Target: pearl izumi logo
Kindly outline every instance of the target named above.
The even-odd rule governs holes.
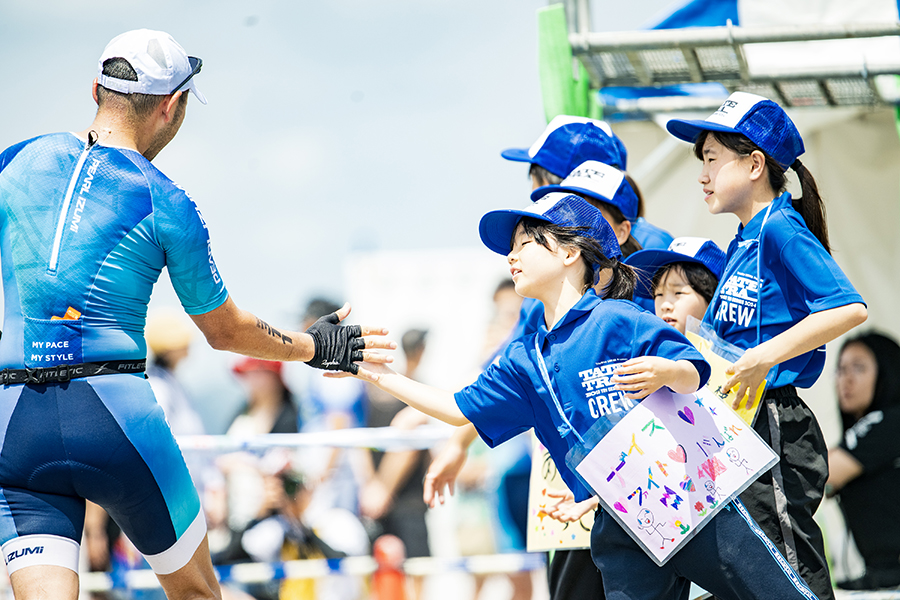
[[[99,160],[94,159],[88,169],[79,192],[71,222],[70,231],[77,233],[79,229],[79,225],[82,219],[82,215],[87,203],[87,197],[99,164]]]
[[[42,554],[44,550],[44,546],[37,546],[33,547],[28,547],[24,548],[11,552],[6,555],[6,562],[9,563],[16,559],[31,555]]]

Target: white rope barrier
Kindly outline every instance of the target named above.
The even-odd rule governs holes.
[[[330,575],[369,576],[377,571],[377,564],[371,556],[362,556],[337,559],[313,559],[266,563],[246,563],[216,566],[217,575],[222,584],[236,583],[240,584],[261,583],[286,579],[298,579],[319,578]],[[511,553],[453,558],[439,557],[420,557],[407,559],[402,566],[403,571],[409,576],[420,576],[437,575],[455,571],[473,574],[503,574],[542,569],[545,565],[544,554]],[[123,588],[133,590],[159,588],[158,580],[150,569],[140,569],[118,574],[87,572],[80,574],[82,592],[100,592]]]
[[[454,428],[440,425],[424,425],[411,430],[403,430],[391,427],[369,428],[356,428],[292,434],[273,434],[249,436],[217,435],[202,435],[176,436],[181,451],[209,451],[213,452],[258,451],[281,447],[319,447],[326,446],[348,448],[364,448],[389,451],[400,450],[416,450],[429,449],[437,443],[449,438]]]

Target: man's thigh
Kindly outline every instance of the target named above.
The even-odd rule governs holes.
[[[206,532],[198,498],[179,450],[147,383],[141,378],[128,375],[113,375],[52,385],[12,386],[0,390],[0,406],[12,406],[12,410],[0,412],[0,429],[4,433],[0,450],[0,529],[5,557],[9,562],[7,547],[28,546],[30,536],[54,536],[80,542],[84,516],[84,497],[104,507],[154,568],[168,573],[186,564]],[[33,549],[27,560],[40,560]],[[20,555],[27,547],[15,548]]]

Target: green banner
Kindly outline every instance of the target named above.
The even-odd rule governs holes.
[[[602,118],[602,108],[591,93],[588,73],[582,64],[574,61],[568,38],[568,29],[563,4],[555,4],[538,10],[538,34],[539,72],[544,110],[547,121],[561,114],[597,118]]]

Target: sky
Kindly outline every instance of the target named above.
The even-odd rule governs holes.
[[[546,125],[540,95],[537,59],[537,12],[548,0],[331,0],[327,2],[217,1],[0,0],[0,77],[6,93],[0,94],[0,149],[42,133],[83,130],[96,111],[90,92],[100,53],[111,37],[134,28],[164,29],[205,65],[195,81],[210,102],[205,107],[191,98],[185,123],[176,138],[153,162],[194,197],[210,228],[214,257],[235,302],[273,323],[293,327],[301,307],[310,296],[323,294],[340,299],[346,292],[342,274],[348,257],[368,252],[481,248],[476,224],[486,210],[525,205],[529,186],[525,166],[500,159],[502,148],[530,146]],[[636,29],[669,4],[669,0],[593,1],[596,30]],[[164,279],[157,285],[152,305],[178,305],[169,284]]]
[[[288,313],[299,300],[317,291],[342,292],[334,271],[348,251],[479,246],[476,223],[486,208],[523,204],[522,182],[528,180],[521,165],[501,160],[498,151],[511,146],[529,146],[545,126],[537,72],[537,11],[547,0],[413,0],[301,2],[232,1],[0,1],[0,74],[7,90],[0,97],[0,148],[45,132],[85,129],[95,112],[89,89],[100,53],[109,39],[126,30],[143,27],[168,31],[192,54],[205,60],[196,82],[210,102],[205,107],[192,99],[184,128],[154,163],[193,195],[209,224],[216,259],[232,294],[264,312]],[[666,1],[615,3],[616,11],[602,22],[609,29],[637,27]],[[594,2],[597,9],[613,2]]]

